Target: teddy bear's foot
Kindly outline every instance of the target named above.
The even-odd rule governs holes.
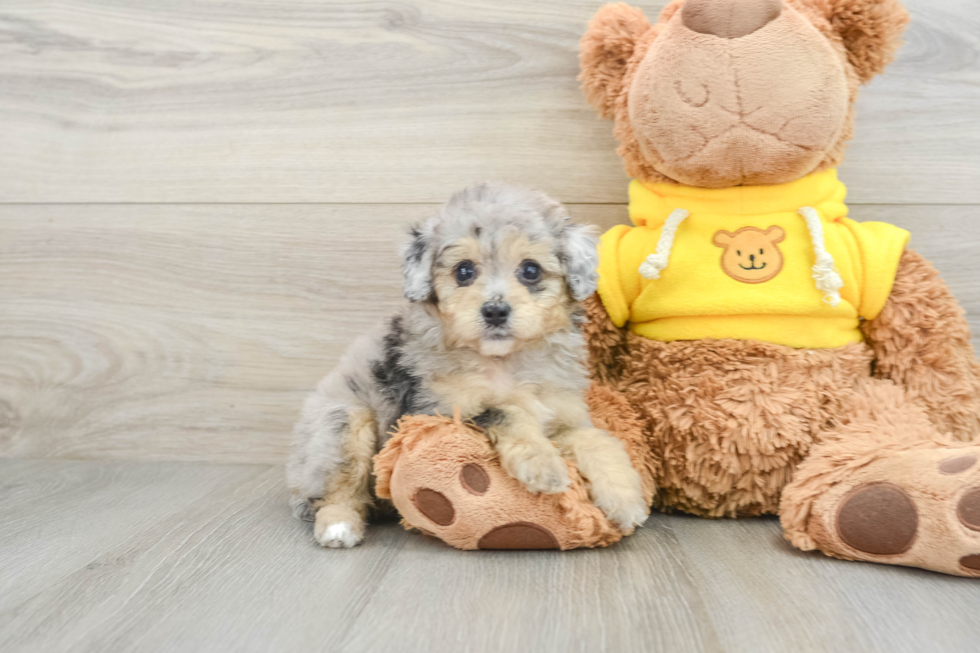
[[[961,576],[980,576],[980,446],[952,446],[933,449],[914,449],[888,454],[858,471],[846,482],[839,483],[814,502],[807,532],[816,548],[834,557],[919,567]]]
[[[565,461],[571,487],[564,492],[553,494],[532,494],[502,468],[496,453],[483,434],[459,422],[440,417],[416,416],[402,421],[398,432],[375,459],[378,496],[390,498],[402,516],[404,526],[438,537],[459,549],[566,549],[609,545],[621,539],[623,533],[589,501],[584,484],[574,465]]]
[[[973,443],[955,443],[945,440],[931,426],[923,413],[915,407],[895,405],[898,388],[884,388],[873,391],[881,401],[874,408],[833,432],[811,452],[811,456],[799,466],[793,480],[784,490],[779,514],[788,540],[803,550],[817,549],[834,557],[924,568],[955,575],[980,577],[980,445]]]

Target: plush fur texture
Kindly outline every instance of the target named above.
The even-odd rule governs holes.
[[[841,409],[841,403],[859,378],[870,376],[872,353],[866,345],[858,344],[835,350],[803,350],[755,341],[722,340],[657,342],[620,330],[611,324],[597,297],[589,302],[589,340],[593,354],[594,374],[620,392],[645,419],[651,452],[661,465],[656,506],[712,517],[776,513],[782,488],[791,479],[797,464],[808,454],[815,437]]]
[[[916,252],[906,250],[901,263],[900,272],[884,310],[878,318],[863,325],[863,329],[874,351],[874,377],[888,379],[904,388],[908,399],[924,407],[931,421],[940,432],[947,433],[955,440],[970,441],[980,435],[980,368],[973,351],[970,330],[962,308],[932,265]]]

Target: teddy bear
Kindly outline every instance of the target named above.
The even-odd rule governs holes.
[[[593,385],[588,398],[594,421],[624,441],[654,509],[718,518],[776,514],[791,545],[844,559],[919,567],[961,576],[980,576],[980,373],[964,312],[933,266],[908,246],[911,234],[890,224],[852,220],[837,169],[852,134],[857,91],[891,63],[909,16],[897,0],[673,0],[652,23],[640,9],[621,3],[602,6],[587,28],[580,47],[581,81],[587,99],[602,117],[612,119],[621,157],[630,177],[628,223],[613,227],[601,239],[598,293],[586,301],[586,331]],[[577,477],[567,497],[533,496],[508,480],[488,450],[479,449],[480,430],[446,417],[423,425],[406,423],[377,461],[379,495],[393,497],[405,523],[462,548],[567,548],[610,545],[622,536],[587,508],[587,479]],[[419,508],[418,490],[424,483],[437,483],[462,509],[441,525]],[[490,501],[467,490],[462,468],[474,463],[499,493]]]

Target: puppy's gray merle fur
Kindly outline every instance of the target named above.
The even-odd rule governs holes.
[[[315,522],[315,539],[325,547],[352,547],[362,540],[371,499],[371,461],[400,417],[407,414],[453,414],[454,408],[484,428],[506,471],[533,493],[561,493],[570,485],[562,455],[574,459],[587,483],[592,501],[627,533],[647,517],[638,476],[621,442],[592,425],[583,397],[588,385],[585,342],[579,328],[583,317],[579,302],[596,290],[596,238],[591,228],[572,223],[563,207],[542,193],[504,183],[486,183],[458,192],[433,219],[413,228],[403,254],[404,293],[409,302],[377,331],[359,338],[306,402],[295,430],[293,450],[287,473],[295,515]]]

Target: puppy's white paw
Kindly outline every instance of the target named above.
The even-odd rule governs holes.
[[[617,525],[623,532],[631,532],[637,527],[642,526],[648,517],[648,513],[644,502],[641,497],[638,502],[612,507],[595,504],[601,509],[608,519]]]
[[[566,464],[556,450],[544,450],[512,462],[510,472],[530,493],[556,494],[564,492],[570,487],[570,480]]]
[[[363,538],[363,532],[359,533],[355,531],[354,527],[349,522],[338,522],[321,527],[321,524],[317,524],[314,535],[318,543],[325,547],[332,548],[352,548],[361,542]]]
[[[622,531],[629,533],[645,522],[648,516],[648,506],[642,494],[639,477],[634,470],[630,469],[631,474],[625,472],[621,478],[609,479],[590,483],[589,494],[594,504],[604,513],[607,518],[618,526]]]

